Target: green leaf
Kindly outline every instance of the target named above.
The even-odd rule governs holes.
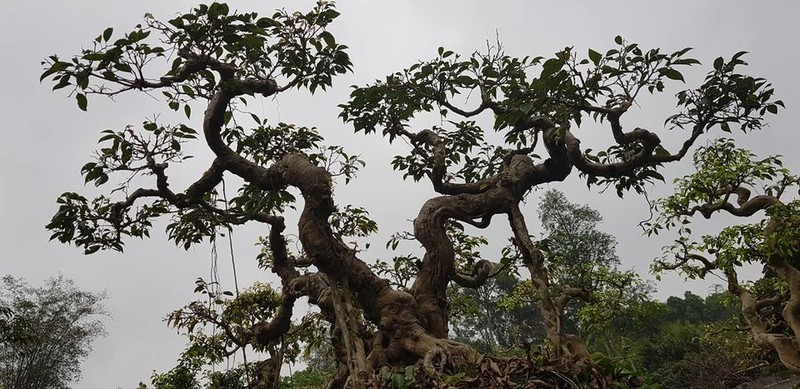
[[[109,177],[107,174],[103,173],[101,173],[97,179],[95,181],[95,186],[98,187],[104,184],[108,181]]]
[[[715,70],[720,71],[722,68],[724,64],[724,59],[721,57],[717,57],[719,58],[716,58],[713,64]]]
[[[682,56],[688,52],[689,51],[693,49],[694,48],[688,47],[683,49],[682,49],[672,54],[673,57],[678,57]]]
[[[112,133],[105,135],[100,138],[99,137],[98,143],[100,143],[117,138],[118,137],[116,134]]]
[[[55,73],[59,70],[54,67],[56,66],[52,66],[40,75],[40,82],[42,81],[50,75]]]
[[[97,165],[97,163],[93,162],[88,162],[90,163],[86,163],[81,169],[81,173],[84,174],[94,169]]]
[[[564,64],[563,60],[556,58],[551,58],[546,61],[543,65],[542,77],[546,77],[553,74],[562,68]]]
[[[262,28],[277,27],[281,26],[279,25],[281,24],[273,19],[267,17],[263,17],[259,19],[256,22],[257,27]]]
[[[190,117],[191,113],[191,109],[189,105],[187,104],[185,105],[184,106],[184,112],[188,120]]]
[[[685,81],[682,74],[678,71],[674,69],[668,68],[664,68],[659,70],[659,73],[664,76],[670,79],[685,82]]]
[[[776,105],[770,105],[766,106],[767,111],[771,113],[772,114],[777,114],[778,110]]]
[[[621,36],[617,35],[614,39],[615,43],[619,45],[622,45],[623,43],[623,38]]]
[[[529,102],[529,103],[522,104],[519,109],[522,113],[527,114],[534,108],[534,104]]]
[[[334,19],[338,17],[340,14],[339,12],[333,9],[327,9],[323,14],[327,15],[330,19]]]
[[[77,103],[79,108],[83,111],[87,111],[87,99],[85,95],[86,94],[78,93],[77,92],[76,97]]]
[[[597,66],[602,58],[602,55],[598,52],[595,51],[591,49],[588,50],[588,55],[591,61]]]
[[[170,24],[177,28],[182,28],[184,24],[183,23],[183,19],[180,18],[180,17],[169,20],[168,23]]]
[[[113,28],[110,27],[105,29],[102,35],[104,40],[107,42],[111,37],[113,32]]]
[[[463,85],[472,85],[475,81],[472,77],[465,75],[460,75],[462,76],[458,76],[455,80],[456,83]]]
[[[45,71],[40,77],[40,82],[50,75],[64,70],[71,66],[71,63],[65,62],[57,61],[57,57],[53,56],[50,58],[55,61],[50,67],[50,68]]]
[[[733,55],[731,62],[735,62],[741,57],[748,53],[745,51],[740,51]]]
[[[664,176],[659,173],[655,171],[651,170],[645,170],[640,174],[641,178],[653,178],[663,182],[665,181]]]
[[[116,63],[114,66],[114,68],[120,71],[125,72],[132,72],[132,70],[131,66],[125,63]]]
[[[333,35],[329,32],[327,31],[322,31],[324,32],[320,33],[320,37],[324,40],[327,46],[331,48],[335,47],[335,39]]]
[[[59,81],[53,88],[54,91],[65,87],[70,85],[70,74],[65,74],[59,78]]]

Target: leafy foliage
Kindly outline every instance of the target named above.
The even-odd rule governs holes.
[[[793,369],[793,356],[796,352],[793,300],[798,291],[792,278],[797,270],[799,212],[797,199],[787,199],[788,190],[798,184],[798,178],[783,166],[780,157],[775,156],[759,159],[750,151],[737,147],[733,140],[722,138],[698,149],[694,155],[695,173],[675,180],[676,193],[657,202],[659,217],[647,226],[649,234],[656,234],[665,229],[676,229],[678,234],[674,244],[664,248],[664,256],[652,264],[655,271],[677,270],[690,278],[704,278],[711,274],[721,275],[726,280],[728,290],[739,302],[745,323],[758,344],[776,351],[784,366]],[[707,219],[722,211],[745,219],[745,223],[728,225],[716,233],[694,237],[690,228],[694,215],[699,214]],[[747,264],[757,264],[764,267],[763,276],[751,282],[739,281],[739,272]],[[727,66],[720,60],[714,63],[717,70],[724,73]],[[760,122],[744,122],[741,127],[760,126]],[[757,219],[756,214],[764,210],[764,216]],[[755,87],[748,81],[737,80],[742,83]],[[764,81],[756,81],[760,88]],[[748,101],[755,101],[751,94]],[[754,108],[738,107],[745,110]]]
[[[424,203],[411,232],[394,235],[386,247],[395,250],[401,240],[414,239],[422,245],[425,254],[409,253],[370,266],[358,257],[371,246],[361,241],[379,230],[366,209],[355,206],[337,206],[332,193],[337,181],[350,182],[364,162],[338,145],[326,145],[317,128],[267,120],[246,110],[249,102],[297,88],[314,93],[332,86],[334,77],[352,70],[347,50],[327,29],[339,14],[331,2],[321,1],[309,12],[276,11],[269,17],[233,11],[224,3],[200,5],[165,22],[146,14],[144,22],[121,36],[109,27],[86,49],[66,62],[54,54],[45,60],[42,78],[73,95],[80,110],[88,110],[90,95],[112,97],[130,90],[158,96],[168,109],[184,114],[185,123],[148,119],[139,126],[101,132],[98,154],[81,169],[86,184],[114,188],[93,200],[69,191],[58,198],[59,210],[47,226],[55,240],[74,244],[89,254],[105,249],[121,251],[126,237],[147,238],[155,220],[166,216],[168,239],[187,249],[238,225],[254,222],[270,225],[258,262],[281,278],[281,289],[258,284],[235,295],[199,278],[195,291],[204,296],[169,315],[168,322],[190,340],[175,369],[152,377],[155,388],[225,388],[277,386],[281,363],[301,357],[333,358],[334,368],[305,370],[296,377],[310,385],[325,376],[333,386],[490,386],[500,377],[509,382],[528,381],[532,374],[545,385],[634,385],[631,365],[596,354],[597,361],[562,372],[545,351],[533,356],[529,343],[539,336],[518,325],[527,336],[502,336],[500,328],[536,316],[531,303],[537,303],[556,357],[571,362],[591,360],[582,343],[564,329],[594,334],[610,331],[607,324],[640,308],[650,289],[632,272],[619,271],[614,238],[597,230],[602,219],[596,211],[571,203],[560,192],[546,192],[539,213],[546,234],[537,244],[531,240],[520,204],[540,184],[564,180],[576,169],[589,186],[614,186],[620,197],[631,190],[646,194],[648,184],[663,180],[662,166],[685,157],[700,136],[718,128],[727,133],[736,124],[745,132],[765,127],[765,114],[775,114],[783,105],[765,79],[740,74],[744,53],[716,60],[701,86],[677,92],[677,112],[665,122],[689,132],[679,150],[667,151],[656,132],[637,127],[626,131],[622,118],[643,94],[661,93],[685,81],[682,71],[700,62],[688,56],[689,48],[670,52],[643,48],[618,36],[611,49],[579,53],[570,46],[551,55],[519,58],[505,54],[500,44],[467,56],[440,47],[432,60],[419,62],[367,86],[354,86],[349,101],[341,105],[340,117],[360,133],[380,132],[391,143],[400,138],[411,147],[391,160],[392,167],[414,181],[429,179],[437,195]],[[694,277],[721,269],[744,303],[754,295],[783,292],[786,265],[797,261],[798,203],[776,201],[796,181],[775,157],[759,161],[722,139],[697,152],[698,173],[676,181],[680,193],[658,204],[667,213],[650,225],[651,232],[679,226],[678,263],[658,262],[657,269],[680,268]],[[698,212],[706,216],[720,210],[750,215],[764,208],[769,220],[729,228],[695,242],[689,238],[688,217]],[[189,159],[187,143],[197,142],[200,134],[215,158],[198,179],[179,192],[170,187],[171,168]],[[472,348],[446,340],[450,302],[456,314],[455,332],[472,341],[484,335],[487,349],[522,341],[527,359],[484,359]],[[466,233],[465,226],[488,228],[495,215],[506,215],[514,236],[496,265],[481,256],[488,239]],[[689,353],[686,340],[700,333],[695,326],[673,323],[656,351],[680,359]],[[745,293],[733,270],[747,261],[764,261],[770,274]],[[248,348],[271,357],[224,372],[209,372],[207,366]],[[584,126],[609,126],[609,143],[598,150],[582,149],[577,133]],[[294,253],[287,248],[285,211],[296,208],[298,191],[303,198]],[[292,322],[294,304],[303,297],[320,309]],[[192,128],[192,108],[205,103],[201,132]],[[414,130],[417,120],[429,113],[439,114],[438,124]],[[234,198],[227,199],[225,175],[238,177]],[[693,268],[696,248],[717,255]],[[530,270],[531,281],[515,278],[519,259]],[[764,180],[764,194],[750,199],[751,187]],[[482,113],[492,114],[491,129],[483,128]],[[787,332],[774,320],[768,330]],[[476,290],[449,289],[450,282]],[[735,193],[740,209],[727,202]],[[744,319],[752,327],[754,318],[745,311]],[[776,316],[776,307],[760,313]],[[473,109],[453,104],[457,98]]]
[[[736,147],[731,139],[719,139],[708,146],[699,148],[693,161],[698,169],[696,173],[676,180],[677,192],[658,202],[657,206],[661,213],[657,222],[648,225],[648,233],[656,233],[666,228],[677,228],[679,236],[675,244],[666,248],[665,259],[654,264],[654,269],[659,270],[670,267],[668,258],[676,256],[681,261],[678,268],[690,277],[704,277],[709,271],[717,269],[730,271],[747,263],[767,263],[769,258],[776,255],[791,257],[799,250],[797,246],[798,209],[798,200],[783,203],[771,200],[781,198],[788,188],[797,185],[800,181],[784,167],[779,157],[773,156],[763,159],[756,159],[753,153]],[[765,207],[767,217],[753,223],[727,226],[715,235],[705,235],[697,240],[692,239],[691,218],[697,212],[708,218],[718,211],[726,211],[739,216],[749,216]],[[685,254],[691,252],[708,252],[716,256],[715,262],[689,262]],[[752,200],[764,202],[748,209],[738,208],[727,201],[736,197],[740,207],[748,203],[751,190],[763,193]],[[782,228],[767,228],[768,219],[780,224]]]
[[[764,126],[763,115],[768,112],[773,114],[777,113],[779,107],[784,108],[784,103],[779,100],[773,100],[774,89],[765,79],[748,76],[736,73],[738,67],[748,65],[742,58],[747,52],[737,52],[731,59],[726,61],[723,57],[717,57],[713,63],[714,70],[707,75],[703,84],[697,89],[678,92],[678,105],[685,108],[682,112],[668,118],[667,122],[679,127],[700,125],[706,129],[719,125],[724,132],[731,132],[731,124],[739,126],[742,131],[758,130]]]
[[[523,353],[527,346],[543,343],[544,338],[543,329],[539,324],[541,320],[536,304],[514,304],[510,306],[503,303],[514,291],[521,281],[518,277],[506,271],[497,275],[478,288],[451,288],[450,294],[451,314],[451,327],[454,339],[472,344],[477,350],[497,355],[509,354],[513,355]]]
[[[312,92],[330,87],[333,76],[350,70],[351,64],[344,45],[338,44],[326,28],[339,14],[330,3],[322,2],[308,13],[277,11],[270,17],[260,17],[255,13],[236,13],[223,3],[203,4],[164,23],[147,14],[144,22],[116,40],[110,27],[94,40],[93,46],[67,62],[54,55],[45,60],[42,80],[49,78],[55,83],[54,89],[68,88],[82,110],[87,110],[87,95],[113,96],[131,90],[161,90],[166,105],[174,111],[183,110],[187,120],[191,119],[191,102],[210,99],[216,91],[243,87],[249,95],[273,93],[276,80],[285,81],[280,89],[307,88]],[[246,215],[284,209],[296,200],[287,192],[255,193],[246,184],[232,203],[231,217],[223,218],[214,197],[193,197],[193,193],[172,193],[168,188],[167,169],[192,157],[182,152],[185,143],[196,139],[196,130],[186,124],[163,124],[154,119],[144,122],[140,129],[129,125],[122,131],[104,130],[99,141],[101,146],[94,161],[86,163],[82,169],[86,182],[101,186],[111,182],[120,183],[111,193],[123,193],[129,198],[162,197],[131,212],[112,198],[104,196],[91,200],[75,193],[64,193],[59,199],[60,208],[47,227],[55,233],[50,238],[73,243],[89,254],[102,249],[123,250],[123,236],[148,237],[152,220],[165,215],[173,217],[168,227],[170,238],[187,249],[213,235],[216,228],[242,223]],[[343,175],[348,182],[363,162],[345,153],[340,146],[321,146],[322,139],[315,129],[280,123],[272,127],[256,115],[250,114],[258,127],[246,128],[234,120],[234,113],[240,109],[232,102],[225,114],[223,136],[233,149],[257,163],[268,163],[292,152],[308,152],[316,162],[326,163],[335,175]],[[156,176],[157,188],[135,190],[131,188],[139,176]],[[159,65],[169,60],[168,71],[161,75],[153,75]],[[243,97],[237,102],[246,108],[247,99]],[[121,177],[118,181],[110,180],[113,176]]]
[[[592,333],[589,339],[595,349],[601,350],[612,358],[626,361],[649,383],[647,387],[681,388],[694,386],[714,388],[731,387],[750,380],[755,376],[769,370],[768,366],[775,368],[773,359],[752,343],[747,334],[738,329],[744,324],[733,299],[726,293],[718,291],[703,298],[686,291],[683,297],[671,296],[664,302],[646,301],[632,307],[624,317],[615,318],[604,330]]]
[[[685,81],[681,69],[700,63],[687,55],[689,48],[667,54],[658,49],[645,49],[618,36],[614,39],[617,46],[604,52],[589,49],[587,58],[568,47],[549,58],[538,56],[519,59],[506,55],[499,44],[485,53],[475,53],[466,58],[440,47],[436,59],[417,63],[370,86],[354,88],[349,103],[341,105],[341,117],[358,131],[369,133],[379,130],[391,141],[402,135],[415,114],[437,111],[453,130],[436,127],[430,128],[449,152],[444,160],[444,169],[453,168],[454,172],[443,178],[447,181],[477,182],[496,173],[505,158],[514,153],[530,153],[541,137],[541,128],[531,125],[540,118],[547,118],[558,131],[556,136],[561,137],[574,125],[580,127],[586,117],[600,123],[611,122],[617,144],[600,151],[585,150],[582,157],[589,163],[629,165],[634,160],[641,161],[624,174],[610,176],[581,168],[589,185],[615,185],[620,195],[631,188],[642,194],[645,184],[664,177],[656,171],[662,161],[671,160],[670,153],[660,145],[633,141],[641,135],[624,134],[618,119],[636,100],[640,93],[659,93],[665,91],[668,82]],[[737,53],[729,62],[717,58],[704,84],[698,89],[678,92],[678,105],[682,111],[666,120],[677,126],[696,124],[689,144],[706,130],[718,125],[728,132],[732,123],[740,123],[744,131],[762,127],[764,113],[775,113],[784,103],[773,99],[774,90],[764,80],[735,73],[737,68],[746,64],[741,58],[745,53]],[[416,181],[433,173],[435,155],[429,142],[413,140],[410,154],[395,157],[393,167]],[[449,119],[455,115],[470,118],[486,110],[495,113],[494,130],[503,132],[504,144],[499,146],[489,145],[484,138],[484,131],[472,120]],[[468,110],[453,106],[454,98],[479,96],[477,108]],[[659,157],[646,161],[644,155],[653,154]]]
[[[101,302],[106,298],[105,294],[82,291],[72,281],[61,276],[49,279],[40,287],[31,286],[21,279],[5,276],[0,294],[0,303],[3,318],[0,322],[0,387],[58,389],[66,387],[80,378],[80,364],[91,352],[91,344],[104,334],[103,324],[99,318],[107,314]]]
[[[598,229],[602,219],[599,212],[587,206],[571,203],[561,191],[549,190],[542,195],[538,210],[539,217],[545,232],[544,238],[539,243],[548,260],[548,271],[552,293],[557,296],[567,293],[567,289],[578,289],[584,297],[571,299],[565,307],[564,328],[568,332],[593,331],[593,327],[607,325],[609,319],[621,315],[629,306],[647,298],[651,290],[650,286],[643,282],[635,272],[618,270],[619,260],[616,253],[616,239],[611,235]],[[503,305],[516,306],[537,301],[536,292],[530,280],[518,283],[513,292],[502,300]]]
[[[281,389],[310,389],[323,388],[330,378],[330,373],[320,371],[312,367],[307,367],[306,369],[296,372],[289,377],[283,377],[281,381]]]

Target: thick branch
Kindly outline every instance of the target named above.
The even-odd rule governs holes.
[[[538,299],[548,338],[553,344],[557,356],[574,356],[582,358],[588,355],[585,348],[577,337],[562,332],[562,319],[564,306],[551,295],[549,274],[544,262],[544,255],[532,241],[523,215],[518,205],[514,204],[508,210],[509,223],[514,235],[514,242],[523,258],[523,262],[531,274],[531,281],[538,295]]]
[[[260,322],[253,326],[252,332],[255,340],[262,345],[267,345],[271,342],[276,340],[286,333],[290,328],[294,304],[298,298],[313,293],[317,283],[320,282],[316,275],[312,274],[297,277],[288,283],[288,288],[283,288],[281,298],[280,304],[273,318],[268,322]]]
[[[486,260],[480,260],[475,265],[473,269],[472,274],[468,275],[460,273],[454,269],[450,275],[450,279],[462,287],[477,288],[485,284],[492,274],[491,271],[493,267],[492,263]]]
[[[564,309],[571,300],[576,298],[582,300],[586,302],[590,302],[592,298],[592,290],[585,288],[578,288],[570,286],[563,286],[561,291],[561,295],[557,297],[556,302],[558,307]]]
[[[770,333],[758,313],[759,304],[750,291],[739,284],[737,276],[734,271],[730,270],[725,272],[728,279],[728,288],[731,293],[739,297],[741,301],[742,311],[745,320],[750,328],[756,342],[765,347],[773,348],[778,354],[780,360],[789,370],[796,374],[800,373],[800,349],[795,339],[792,339],[782,334],[774,333]],[[797,313],[797,301],[793,307],[789,309],[789,303],[784,310],[784,318],[788,320],[791,315]]]
[[[277,92],[277,86],[273,80],[232,80],[223,85],[210,101],[204,117],[203,130],[206,141],[224,168],[265,191],[277,190],[289,186],[297,187],[302,193],[305,204],[299,223],[299,235],[308,256],[319,269],[335,281],[348,279],[353,289],[358,291],[359,301],[364,309],[376,319],[379,311],[376,300],[381,294],[389,292],[389,283],[375,275],[364,262],[355,257],[355,252],[334,235],[328,222],[328,218],[335,209],[329,172],[312,164],[304,154],[288,154],[268,168],[255,164],[233,151],[224,141],[221,136],[225,113],[230,100],[239,95],[251,93],[272,94]]]
[[[435,197],[426,201],[414,222],[414,235],[426,251],[412,289],[412,294],[417,298],[428,321],[427,329],[435,336],[442,337],[447,333],[446,323],[447,319],[446,287],[452,273],[455,256],[452,243],[447,236],[445,225],[448,220],[459,220],[484,229],[488,225],[493,215],[504,213],[521,199],[531,188],[542,183],[563,180],[572,170],[564,145],[557,139],[554,128],[549,128],[545,133],[544,142],[550,157],[543,164],[534,164],[529,156],[520,154],[513,155],[508,163],[493,179],[494,185],[483,189],[480,193],[463,193],[456,195]],[[533,125],[543,125],[550,122],[536,121]]]
[[[622,161],[606,164],[589,161],[584,157],[580,147],[580,140],[567,131],[565,138],[571,159],[577,168],[584,173],[600,177],[616,178],[632,174],[635,169],[647,166],[651,166],[682,159],[696,140],[703,132],[704,125],[699,125],[694,126],[691,136],[684,142],[682,148],[676,154],[654,154],[655,150],[661,145],[661,141],[657,134],[651,131],[638,127],[631,131],[625,132],[619,120],[631,104],[626,104],[621,106],[613,108],[597,107],[590,105],[574,107],[586,112],[601,114],[608,120],[615,142],[620,145],[625,145],[637,143],[641,146],[641,150],[637,153]]]
[[[735,216],[746,217],[751,216],[759,211],[763,210],[780,201],[775,196],[759,195],[749,199],[749,191],[745,192],[741,190],[744,188],[738,188],[731,193],[737,193],[738,197],[737,201],[738,206],[728,202],[708,203],[694,206],[684,214],[690,216],[698,212],[703,215],[706,219],[710,218],[713,213],[717,211],[725,211]]]
[[[656,164],[652,159],[654,151],[661,141],[656,134],[643,129],[638,128],[632,132],[627,134],[642,143],[642,148],[638,153],[623,161],[606,164],[590,161],[584,157],[583,153],[580,147],[580,140],[567,130],[564,137],[570,159],[577,169],[584,173],[599,177],[616,178],[632,174],[635,169]]]
[[[216,158],[211,165],[203,174],[200,179],[196,181],[187,188],[184,193],[184,196],[189,199],[196,199],[200,198],[205,194],[221,183],[223,178],[224,168],[222,162],[219,158]]]

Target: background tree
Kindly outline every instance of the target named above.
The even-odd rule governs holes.
[[[13,312],[10,307],[6,306],[4,302],[0,302],[0,343],[6,343],[12,341],[13,339],[11,321],[13,314]]]
[[[61,276],[49,279],[40,287],[32,287],[22,280],[5,275],[0,293],[0,305],[6,307],[7,318],[0,334],[0,386],[10,389],[60,389],[68,387],[80,378],[80,365],[91,352],[91,344],[104,333],[101,317],[106,314],[101,302],[107,297],[102,293],[93,293],[79,290],[72,281]]]
[[[548,260],[548,272],[552,295],[559,296],[556,300],[559,320],[558,333],[577,334],[580,329],[585,332],[589,327],[605,323],[612,318],[619,315],[632,304],[647,299],[650,288],[632,271],[623,271],[618,268],[619,262],[616,252],[616,238],[598,228],[603,219],[599,212],[587,206],[571,203],[561,191],[549,190],[543,194],[537,211],[543,227],[544,238],[541,244]],[[522,284],[522,294],[518,291],[516,296],[535,295],[523,292],[526,285]]]
[[[650,289],[632,272],[618,270],[619,260],[616,254],[616,239],[598,228],[603,219],[596,210],[569,202],[564,194],[557,190],[549,190],[542,195],[538,209],[539,218],[544,230],[540,244],[547,259],[547,281],[550,295],[556,296],[554,307],[543,305],[532,283],[505,271],[478,288],[455,288],[452,296],[453,330],[458,337],[470,341],[480,349],[486,351],[523,345],[540,344],[543,340],[564,337],[573,337],[578,334],[579,324],[583,324],[584,335],[588,335],[586,330],[596,323],[604,323],[631,305],[646,299]],[[556,320],[542,320],[541,310],[553,310],[546,315]],[[509,247],[506,252],[513,253]],[[560,355],[561,350],[554,350]]]
[[[71,191],[63,194],[49,227],[58,241],[74,243],[89,254],[101,249],[122,250],[125,237],[148,237],[154,219],[168,215],[167,231],[171,240],[187,248],[217,234],[217,230],[253,222],[270,226],[263,260],[281,280],[281,289],[265,317],[237,322],[226,329],[223,354],[238,348],[272,349],[291,330],[293,306],[300,297],[309,297],[329,324],[333,350],[340,350],[331,387],[370,385],[383,371],[417,365],[420,379],[442,382],[441,374],[473,372],[477,363],[487,364],[479,372],[497,371],[471,347],[447,339],[449,314],[447,290],[450,282],[473,288],[485,283],[494,267],[487,259],[458,264],[456,247],[447,232],[455,223],[486,229],[497,214],[506,216],[516,249],[528,269],[541,304],[556,308],[559,297],[551,294],[545,254],[531,238],[520,204],[535,186],[564,179],[576,170],[592,185],[614,185],[620,195],[631,189],[643,193],[647,184],[661,178],[658,168],[683,158],[699,137],[712,129],[738,123],[746,130],[762,128],[762,114],[778,110],[769,85],[735,73],[739,54],[729,64],[720,59],[725,73],[698,88],[679,93],[679,112],[668,121],[690,131],[678,151],[667,151],[654,131],[638,128],[625,131],[622,119],[642,93],[661,93],[669,82],[684,80],[679,69],[699,62],[686,56],[688,48],[667,54],[616,38],[614,47],[603,53],[590,49],[585,58],[568,47],[551,57],[512,58],[497,47],[464,58],[441,47],[433,60],[418,63],[371,85],[354,88],[350,101],[342,105],[341,118],[362,133],[380,132],[391,142],[401,138],[411,149],[394,159],[393,167],[414,180],[427,179],[438,194],[424,203],[414,222],[413,236],[424,248],[409,288],[396,288],[361,259],[363,249],[349,244],[346,234],[371,234],[377,227],[358,207],[337,206],[333,196],[334,184],[351,179],[361,162],[338,146],[324,146],[316,129],[283,123],[269,124],[262,117],[246,112],[247,103],[297,88],[315,92],[330,87],[334,77],[352,68],[345,48],[325,29],[339,14],[329,2],[321,2],[308,13],[279,11],[269,17],[233,12],[224,3],[205,4],[165,22],[147,15],[143,24],[115,39],[111,27],[96,37],[93,47],[66,61],[55,55],[46,60],[42,79],[51,78],[55,89],[69,88],[80,109],[88,109],[88,95],[112,96],[137,91],[162,98],[167,106],[186,115],[185,123],[168,123],[155,117],[139,125],[103,131],[98,157],[81,168],[86,180],[96,185],[117,184],[113,190],[92,200]],[[174,167],[189,157],[184,146],[199,134],[215,158],[193,183],[179,191],[169,184]],[[587,121],[609,126],[609,147],[599,152],[582,149],[575,131]],[[285,210],[296,203],[298,193],[303,201],[297,224],[298,253],[287,247]],[[237,196],[226,202],[217,195],[225,177],[238,177]],[[201,131],[192,128],[192,104],[205,103]],[[476,120],[481,116],[491,118],[501,139],[494,140]],[[573,339],[554,334],[555,349],[573,353]],[[190,308],[188,316],[214,324],[217,315]],[[418,125],[431,111],[440,114],[433,126]],[[488,375],[472,383],[481,387],[493,382]],[[274,366],[266,363],[262,377],[274,376]],[[523,361],[500,361],[525,368],[534,367]],[[192,321],[177,321],[179,327],[192,331]],[[455,98],[460,97],[473,108],[457,107]],[[599,382],[606,378],[590,374],[585,380]],[[558,323],[556,314],[544,319]]]
[[[453,327],[456,336],[470,340],[482,350],[489,351],[497,348],[537,344],[548,338],[573,337],[579,333],[579,324],[583,325],[583,335],[588,335],[587,328],[598,323],[604,323],[630,306],[646,299],[650,289],[633,273],[618,270],[619,260],[616,253],[616,239],[598,228],[603,219],[597,211],[587,206],[571,203],[562,192],[552,189],[543,194],[538,206],[538,215],[544,231],[539,243],[547,259],[547,273],[550,294],[556,297],[554,307],[545,306],[537,296],[538,292],[530,280],[523,280],[510,273],[501,273],[477,289],[463,288],[452,295]],[[553,310],[546,315],[557,320],[542,320],[541,310]]]
[[[467,342],[480,351],[498,355],[511,354],[519,354],[525,351],[525,345],[539,345],[545,338],[545,332],[541,325],[541,317],[536,304],[503,304],[504,300],[513,294],[516,287],[522,282],[519,276],[506,270],[491,278],[483,285],[477,288],[467,288],[453,287],[450,293],[451,315],[451,329],[454,340]]]
[[[602,351],[608,358],[622,361],[630,368],[636,370],[649,383],[665,388],[705,387],[714,388],[732,387],[758,376],[773,363],[762,352],[747,341],[747,336],[741,329],[744,325],[735,304],[727,293],[718,291],[704,298],[687,291],[683,297],[671,296],[664,302],[648,300],[638,302],[627,309],[624,315],[612,318],[608,325],[594,328],[588,335],[594,350]]]

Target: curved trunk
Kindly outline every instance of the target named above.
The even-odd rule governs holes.
[[[744,318],[750,328],[755,341],[762,346],[772,348],[776,351],[781,362],[786,368],[796,374],[800,374],[800,344],[797,339],[800,334],[800,272],[784,256],[773,254],[767,258],[767,264],[788,286],[789,298],[781,313],[794,337],[790,337],[779,333],[771,333],[759,315],[759,310],[766,305],[763,301],[758,301],[749,290],[740,285],[735,272],[731,271],[725,272],[728,278],[729,290],[740,298]],[[780,222],[773,219],[766,225],[765,234],[768,242],[773,238],[773,234],[785,227]],[[773,198],[772,203],[778,202]]]
[[[455,254],[453,245],[446,233],[446,223],[450,220],[458,220],[480,227],[486,227],[493,215],[505,212],[507,208],[518,200],[508,188],[499,187],[488,191],[477,194],[464,194],[452,196],[439,196],[426,201],[414,222],[414,235],[425,249],[425,254],[411,290],[412,295],[416,298],[424,318],[423,326],[434,336],[440,338],[446,337],[448,330],[447,322],[448,315],[446,290],[454,264]]]
[[[330,285],[330,292],[335,314],[335,326],[340,330],[347,369],[351,374],[351,383],[353,388],[358,389],[366,387],[367,382],[370,376],[366,360],[367,356],[363,339],[365,334],[363,323],[361,323],[352,304],[350,289],[345,281],[341,288],[335,285]]]
[[[800,374],[800,350],[796,341],[782,334],[770,333],[758,313],[760,307],[758,302],[749,290],[741,286],[735,281],[731,281],[731,277],[729,274],[729,290],[741,299],[741,309],[744,319],[751,331],[753,337],[756,342],[763,347],[775,349],[781,362],[786,368],[796,374]],[[789,317],[787,310],[791,306],[797,307],[797,297],[792,297],[796,301],[788,303],[783,313],[785,318]]]
[[[550,280],[548,270],[544,262],[544,255],[532,241],[525,222],[524,217],[519,207],[515,205],[509,212],[509,219],[514,235],[514,241],[522,255],[524,264],[530,272],[532,284],[536,290],[539,306],[545,325],[548,340],[552,343],[556,358],[578,362],[582,362],[589,359],[588,350],[585,345],[577,336],[563,332],[563,319],[565,304],[568,300],[565,295],[560,298],[554,298],[550,290]]]
[[[789,286],[789,300],[783,310],[782,315],[795,337],[791,338],[783,334],[770,332],[758,312],[766,305],[763,301],[757,300],[751,291],[740,285],[736,273],[729,271],[725,272],[728,279],[728,290],[741,299],[742,309],[742,315],[755,341],[763,347],[771,348],[778,353],[778,357],[783,365],[793,373],[800,374],[800,346],[797,342],[797,336],[800,332],[798,325],[798,317],[800,313],[800,272],[783,259],[772,259],[769,264]]]
[[[453,267],[455,255],[452,242],[447,237],[445,227],[447,220],[455,219],[480,227],[487,227],[493,215],[507,212],[518,203],[531,188],[539,183],[564,179],[572,169],[564,145],[552,136],[545,136],[545,143],[551,156],[545,163],[536,165],[526,154],[513,155],[490,186],[475,193],[449,194],[430,199],[423,206],[414,224],[414,233],[426,251],[411,293],[391,289],[388,281],[377,276],[332,230],[328,219],[336,208],[333,200],[331,176],[326,170],[311,163],[306,155],[289,153],[268,167],[255,164],[233,151],[220,137],[228,102],[238,95],[256,90],[266,95],[276,93],[276,85],[268,82],[243,88],[241,81],[223,80],[224,85],[212,98],[204,116],[203,131],[207,144],[216,156],[213,178],[221,179],[223,171],[229,171],[264,191],[275,191],[292,185],[300,190],[304,204],[298,223],[300,241],[310,262],[328,278],[334,325],[339,332],[346,359],[348,379],[342,383],[345,372],[341,371],[331,385],[367,386],[376,370],[386,366],[409,365],[421,360],[424,370],[432,374],[447,366],[454,371],[464,371],[475,366],[480,355],[470,347],[444,339],[447,334],[447,316],[446,289]],[[363,310],[364,318],[378,325],[370,350],[363,344],[364,332],[357,309]],[[295,278],[296,274],[283,268],[287,277]]]
[[[787,284],[789,292],[789,299],[781,313],[794,337],[789,338],[782,335],[770,335],[772,334],[759,335],[759,337],[766,337],[762,340],[758,339],[756,341],[769,343],[777,352],[782,363],[795,374],[800,374],[800,344],[798,344],[797,338],[800,334],[800,272],[794,267],[784,258],[777,258],[770,260],[769,264],[776,272]]]
[[[553,129],[543,138],[550,157],[543,164],[534,164],[531,158],[526,155],[517,154],[510,157],[508,163],[492,182],[492,186],[477,193],[464,193],[440,196],[427,200],[414,221],[414,236],[422,244],[426,251],[416,278],[411,290],[420,305],[421,312],[426,319],[423,323],[428,331],[436,337],[444,338],[448,333],[447,322],[448,316],[446,290],[453,268],[455,256],[452,242],[447,238],[445,223],[449,220],[458,220],[480,228],[486,228],[494,215],[506,213],[520,202],[531,188],[544,182],[561,181],[568,176],[572,168],[563,142],[555,138]]]

